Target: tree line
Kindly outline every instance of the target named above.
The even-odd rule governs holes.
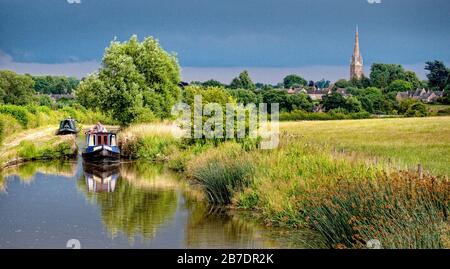
[[[123,42],[113,40],[105,51],[101,66],[97,72],[86,77],[79,81],[75,78],[59,76],[42,76],[20,75],[8,70],[0,71],[0,103],[20,105],[36,104],[52,106],[52,100],[45,94],[75,94],[75,102],[87,108],[103,112],[125,125],[135,122],[171,118],[171,107],[177,102],[187,98],[188,93],[200,89],[207,90],[211,100],[224,98],[239,103],[278,103],[281,111],[287,113],[298,111],[311,112],[318,107],[325,112],[336,113],[401,114],[415,116],[424,116],[428,112],[423,104],[414,100],[396,101],[397,93],[423,87],[445,92],[440,102],[450,104],[450,70],[440,61],[427,62],[425,68],[428,72],[426,81],[420,80],[414,72],[405,70],[401,65],[378,63],[372,65],[369,77],[349,80],[342,79],[335,82],[331,92],[323,96],[322,100],[312,100],[305,92],[288,93],[287,88],[303,89],[325,89],[331,86],[330,81],[323,79],[319,81],[309,81],[297,74],[289,74],[277,85],[254,83],[247,71],[243,71],[227,85],[213,79],[202,82],[191,82],[188,86],[181,84],[180,69],[176,55],[165,51],[154,37],[148,37],[140,42],[135,35],[128,40]],[[349,94],[343,94],[342,89]]]

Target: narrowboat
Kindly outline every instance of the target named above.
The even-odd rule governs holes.
[[[120,150],[117,143],[117,135],[111,132],[107,132],[106,129],[99,132],[97,131],[94,132],[90,131],[86,133],[86,146],[82,153],[82,156],[85,162],[88,162],[102,164],[108,164],[120,161]]]
[[[60,124],[59,128],[57,132],[58,135],[75,134],[76,134],[80,131],[76,128],[76,124],[74,119],[72,119],[68,118],[61,121]]]

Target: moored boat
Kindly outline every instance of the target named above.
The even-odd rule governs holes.
[[[72,134],[76,134],[80,131],[76,128],[76,124],[74,119],[72,119],[68,118],[61,121],[60,124],[59,128],[57,132],[58,135]]]
[[[96,128],[86,133],[86,146],[82,153],[82,156],[85,162],[88,162],[102,164],[107,164],[117,162],[120,160],[120,150],[117,143],[117,136],[115,133],[109,132],[102,126],[100,125],[101,128]]]

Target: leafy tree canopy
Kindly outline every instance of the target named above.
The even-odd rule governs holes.
[[[385,92],[387,93],[392,92],[398,93],[396,92],[402,92],[409,91],[413,89],[413,84],[407,81],[403,80],[394,80],[389,86],[385,88]]]
[[[405,79],[405,71],[401,65],[395,64],[390,64],[374,63],[371,67],[370,80],[372,86],[380,88],[385,88],[391,84],[395,80],[401,79]]]
[[[450,72],[442,61],[440,61],[434,60],[436,61],[432,61],[426,62],[425,70],[428,70],[429,72],[427,75],[429,86],[437,90],[442,90],[447,86],[445,85],[450,84],[450,82],[448,79],[450,75]]]
[[[239,74],[239,76],[233,79],[230,85],[230,88],[235,89],[241,88],[249,90],[253,90],[257,88],[256,87],[249,75],[248,71],[245,70]]]
[[[81,82],[76,91],[76,96],[80,103],[89,108],[100,108],[108,112],[122,124],[126,125],[138,119],[140,113],[152,113],[158,118],[167,118],[171,116],[171,107],[182,97],[178,84],[180,80],[180,71],[176,56],[163,50],[156,39],[147,36],[141,43],[134,34],[128,41],[122,43],[114,40],[106,50],[102,61],[102,65],[97,74],[91,75]]]
[[[33,88],[34,86],[34,81],[30,75],[21,75],[9,70],[0,70],[0,102],[7,104],[22,105],[26,105],[35,102],[34,96],[35,92]]]
[[[283,83],[285,88],[290,88],[294,86],[294,84],[297,84],[303,86],[308,84],[307,80],[306,80],[300,76],[295,74],[292,74],[287,76],[283,79]]]

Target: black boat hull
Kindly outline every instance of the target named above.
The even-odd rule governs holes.
[[[77,134],[78,132],[78,130],[70,129],[59,129],[57,132],[58,135],[74,134]]]
[[[101,150],[90,152],[83,152],[82,155],[84,161],[92,163],[103,164],[116,163],[120,161],[120,153],[109,151],[105,149],[101,149]]]

